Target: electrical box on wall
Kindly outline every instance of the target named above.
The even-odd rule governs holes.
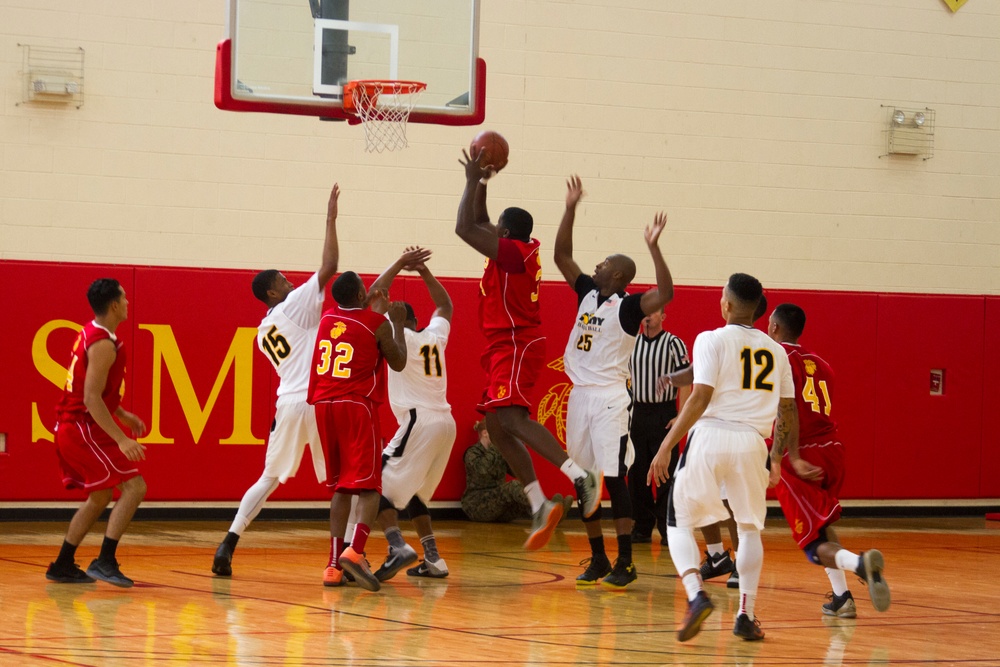
[[[886,155],[909,155],[922,157],[925,161],[933,156],[935,116],[935,111],[929,108],[917,109],[910,109],[891,106],[884,106],[886,113]]]
[[[77,108],[82,107],[84,90],[84,49],[77,47],[40,47],[21,44],[23,52],[23,86],[22,103],[71,104]]]

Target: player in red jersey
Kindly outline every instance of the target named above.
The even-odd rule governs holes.
[[[463,150],[467,183],[458,209],[456,234],[487,258],[481,285],[480,322],[487,343],[481,361],[488,383],[478,408],[483,413],[490,437],[521,482],[532,506],[533,526],[525,545],[528,550],[540,549],[546,544],[565,511],[561,496],[547,498],[539,485],[526,443],[542,456],[555,465],[574,483],[583,517],[591,517],[600,505],[603,474],[584,469],[569,458],[554,436],[529,415],[529,395],[544,360],[545,339],[540,330],[539,293],[541,270],[538,241],[531,237],[533,219],[527,211],[514,207],[505,209],[494,226],[490,221],[486,206],[487,182],[492,173],[479,164],[480,152],[471,157]]]
[[[389,320],[368,308],[369,296],[360,277],[355,272],[345,272],[333,284],[331,290],[336,305],[322,314],[318,329],[307,402],[315,405],[317,424],[327,463],[327,483],[334,491],[330,509],[331,551],[329,564],[324,573],[324,585],[335,586],[342,584],[345,570],[364,588],[374,591],[381,587],[364,556],[366,541],[376,518],[381,490],[382,440],[377,409],[386,399],[386,379],[385,362],[395,371],[401,371],[406,365],[407,355],[403,329],[406,313],[404,303],[393,303],[388,306]],[[350,545],[341,554],[353,496],[357,496],[357,524]]]
[[[145,447],[124,432],[115,419],[137,436],[146,431],[142,419],[121,407],[126,361],[124,345],[113,333],[128,317],[128,299],[118,280],[103,277],[90,285],[87,295],[95,318],[83,327],[74,344],[63,395],[58,405],[55,441],[63,482],[67,489],[78,488],[88,492],[88,498],[73,516],[58,557],[47,569],[46,578],[59,583],[92,583],[96,578],[120,587],[132,587],[133,581],[121,573],[116,557],[117,545],[145,494],[146,485],[135,462],[145,459]],[[92,562],[85,573],[74,562],[76,549],[111,500],[116,487],[121,494],[110,514],[99,557]]]
[[[792,368],[799,422],[798,459],[793,461],[794,452],[791,446],[785,458],[772,452],[771,482],[796,541],[811,562],[825,567],[833,589],[830,602],[822,606],[825,615],[849,618],[856,617],[856,606],[847,584],[845,572],[853,572],[867,582],[872,603],[878,611],[885,611],[890,605],[890,591],[882,575],[884,560],[878,549],[855,554],[842,548],[831,526],[841,515],[839,496],[845,473],[844,448],[839,438],[836,421],[831,416],[835,375],[829,364],[819,356],[798,344],[806,322],[805,312],[799,306],[787,303],[777,306],[770,316],[768,330],[770,337],[785,348]]]

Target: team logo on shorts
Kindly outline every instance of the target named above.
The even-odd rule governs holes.
[[[811,376],[815,373],[817,367],[815,362],[811,360],[806,359],[803,363],[804,363],[804,367],[807,374]]]
[[[346,331],[347,327],[345,323],[338,321],[334,325],[329,334],[331,339],[337,339]]]
[[[505,397],[507,393],[507,390],[505,385],[500,385],[498,388],[497,392],[497,396],[500,400],[501,399]]]
[[[795,533],[798,534],[802,534],[804,530],[804,526],[801,520],[796,520],[795,527]]]

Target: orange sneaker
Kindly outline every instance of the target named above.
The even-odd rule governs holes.
[[[323,585],[327,587],[334,587],[344,585],[343,570],[336,568],[332,566],[328,566],[324,571],[323,576]]]
[[[533,522],[531,531],[524,545],[524,549],[530,551],[539,550],[547,544],[563,515],[563,505],[560,497],[558,502],[554,500],[546,500],[543,505],[533,516]]]
[[[352,576],[358,585],[370,591],[378,591],[380,588],[380,582],[373,574],[367,561],[363,553],[359,554],[351,546],[344,550],[340,556],[340,564],[344,571]]]

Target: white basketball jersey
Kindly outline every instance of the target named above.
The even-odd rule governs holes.
[[[770,436],[780,398],[794,398],[794,389],[791,368],[784,348],[762,332],[749,326],[731,324],[724,327],[699,334],[694,344],[693,359],[694,383],[712,386],[714,390],[711,400],[700,420],[716,420],[747,425],[755,429],[765,438]]]
[[[411,409],[425,409],[451,411],[446,397],[447,383],[447,372],[445,360],[445,350],[450,333],[450,321],[441,317],[432,317],[427,327],[421,331],[403,330],[407,349],[407,364],[401,372],[392,371],[388,375],[388,393],[391,408],[399,423]]]
[[[257,345],[271,362],[280,378],[277,397],[299,392],[306,393],[308,389],[311,362],[324,300],[323,291],[319,288],[318,274],[313,274],[306,282],[289,293],[285,300],[268,311],[258,327]]]
[[[581,301],[574,326],[570,334],[564,354],[565,371],[575,385],[595,387],[625,387],[629,377],[629,360],[635,344],[636,337],[625,332],[621,325],[620,310],[624,297],[615,293],[598,306],[598,291],[594,288]]]

